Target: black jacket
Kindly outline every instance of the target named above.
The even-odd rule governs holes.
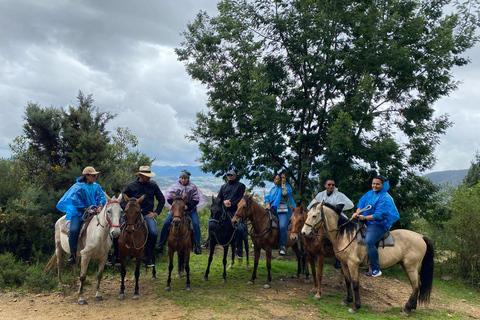
[[[142,214],[145,215],[150,212],[156,212],[158,216],[161,212],[165,204],[165,198],[163,194],[158,186],[154,181],[142,182],[141,183],[138,177],[136,180],[128,184],[123,192],[123,193],[129,197],[134,197],[138,199],[143,195],[145,195],[145,197],[141,204]],[[158,203],[156,210],[154,211],[154,201],[155,197],[157,199]],[[122,198],[121,206],[124,209],[126,205],[126,201]]]
[[[236,180],[232,181],[229,181],[221,187],[218,196],[222,201],[222,202],[226,200],[230,200],[232,205],[228,208],[225,209],[232,213],[236,212],[238,203],[239,203],[243,196],[246,188],[244,184]]]

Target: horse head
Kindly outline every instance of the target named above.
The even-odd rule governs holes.
[[[187,194],[182,195],[178,194],[172,193],[173,199],[171,210],[172,212],[172,224],[176,227],[180,226],[185,210],[185,200],[187,196]]]
[[[324,216],[323,218],[323,212],[324,200],[320,203],[315,200],[314,204],[311,207],[308,213],[307,218],[302,229],[302,235],[306,237],[310,237],[314,234],[315,230],[323,223]]]
[[[237,211],[236,211],[234,216],[232,219],[232,223],[235,229],[236,228],[237,228],[239,224],[240,223],[251,215],[251,210],[250,210],[253,200],[253,193],[249,195],[246,192],[245,194],[240,201],[237,206]]]
[[[223,216],[224,211],[223,204],[220,198],[214,198],[212,195],[212,204],[210,209],[211,213],[211,219],[209,219],[209,229],[217,229],[219,226]]]
[[[294,241],[298,240],[299,236],[299,233],[303,227],[305,223],[306,217],[306,215],[302,204],[301,204],[294,208],[290,204],[290,207],[292,211],[293,212],[291,218],[290,216],[291,228],[290,239]]]
[[[123,197],[127,203],[125,207],[125,216],[124,216],[126,228],[127,233],[131,234],[136,231],[136,226],[139,225],[142,220],[141,217],[141,203],[144,199],[146,195],[143,195],[139,198],[131,197],[131,198],[124,194]]]
[[[110,229],[109,231],[111,238],[117,238],[120,234],[120,219],[122,211],[120,204],[121,198],[122,198],[122,194],[119,195],[118,198],[112,197],[111,199],[105,192],[105,195],[107,202],[103,209],[105,212],[105,216]]]

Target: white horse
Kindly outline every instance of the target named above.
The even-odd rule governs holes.
[[[121,193],[117,199],[111,198],[105,193],[107,203],[100,213],[92,218],[86,230],[79,239],[77,249],[77,258],[73,269],[74,285],[77,285],[77,277],[78,257],[81,257],[80,287],[78,293],[78,304],[83,305],[88,304],[83,296],[83,288],[89,262],[91,258],[99,259],[95,300],[100,302],[102,298],[99,288],[103,272],[108,256],[108,252],[112,244],[112,238],[118,237],[120,233],[120,219],[122,211],[120,203],[122,197]],[[47,264],[44,271],[47,271],[57,264],[58,280],[58,286],[62,288],[61,269],[63,257],[63,252],[70,253],[68,237],[62,230],[68,222],[65,215],[58,219],[55,225],[55,252],[50,260]]]

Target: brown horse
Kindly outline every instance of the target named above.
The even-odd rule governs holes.
[[[190,286],[190,269],[189,267],[190,251],[192,247],[191,231],[190,227],[191,221],[190,217],[186,214],[185,207],[185,200],[187,193],[182,196],[178,195],[174,195],[174,198],[171,209],[172,213],[172,221],[167,241],[168,245],[169,263],[169,274],[165,291],[171,291],[171,275],[173,268],[174,253],[177,252],[179,264],[178,269],[180,274],[181,267],[184,266],[187,280],[185,291],[189,292],[191,291]]]
[[[311,208],[302,231],[303,236],[310,237],[319,226],[323,225],[326,235],[331,242],[337,257],[341,262],[347,288],[347,297],[342,304],[347,305],[354,301],[354,305],[349,309],[349,313],[355,313],[361,306],[359,290],[359,266],[367,267],[368,253],[365,245],[361,245],[356,241],[357,231],[357,224],[347,219],[328,204],[316,202]],[[433,244],[428,238],[410,230],[398,229],[390,232],[395,240],[395,246],[378,247],[380,267],[387,268],[397,263],[401,265],[409,280],[412,287],[412,292],[403,310],[404,315],[409,315],[417,306],[417,302],[428,304],[433,283],[434,251]],[[418,270],[421,265],[420,278]],[[352,294],[352,283],[355,299]]]
[[[277,249],[280,247],[279,240],[279,230],[272,227],[271,219],[268,211],[259,204],[253,199],[253,194],[243,196],[237,206],[237,210],[232,220],[233,225],[235,227],[244,220],[250,220],[251,228],[249,234],[254,245],[254,267],[251,280],[247,284],[253,284],[256,277],[257,269],[259,261],[261,248],[266,251],[266,264],[268,272],[267,282],[264,286],[265,289],[270,288],[271,276],[271,263],[272,249]],[[296,241],[291,240],[288,233],[286,247],[292,247],[297,257],[297,276],[300,275],[302,268],[301,256]]]
[[[135,274],[135,290],[132,298],[136,301],[139,297],[139,288],[138,283],[140,271],[140,267],[144,254],[145,246],[148,235],[148,230],[141,212],[141,202],[145,199],[145,194],[138,199],[134,198],[135,197],[130,198],[124,194],[123,196],[126,202],[124,219],[125,219],[118,242],[119,252],[119,257],[121,265],[121,284],[120,293],[118,297],[119,301],[125,299],[125,293],[124,295],[125,286],[124,282],[126,273],[126,258],[128,257],[135,258],[136,263]]]
[[[301,241],[306,255],[307,269],[309,264],[312,271],[312,275],[314,279],[314,287],[309,293],[315,293],[314,299],[318,301],[321,297],[322,289],[322,281],[324,262],[325,257],[335,257],[331,244],[327,245],[323,229],[322,227],[317,231],[315,236],[308,238],[301,236],[301,231],[307,218],[307,213],[301,204],[296,208],[291,207],[293,213],[290,219],[291,223],[291,230],[290,237],[292,241]],[[315,259],[317,268],[315,270]]]

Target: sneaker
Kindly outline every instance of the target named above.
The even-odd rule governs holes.
[[[286,255],[286,248],[283,246],[282,246],[279,251],[279,255]]]
[[[146,267],[153,267],[155,266],[154,263],[153,263],[151,258],[146,258],[145,263]]]
[[[372,273],[372,277],[378,277],[382,275],[382,272],[379,270],[373,270]]]
[[[243,259],[243,251],[237,250],[236,253],[236,257],[239,259]]]
[[[69,255],[71,256],[67,259],[66,263],[69,264],[75,264],[76,260],[75,261],[75,256],[73,255]]]
[[[210,242],[209,238],[206,242],[201,245],[201,248],[205,248],[205,249],[209,248]]]
[[[197,255],[203,254],[202,253],[200,246],[197,245],[194,250],[194,253]]]
[[[365,274],[367,276],[371,276],[371,274],[369,270],[367,270]]]

